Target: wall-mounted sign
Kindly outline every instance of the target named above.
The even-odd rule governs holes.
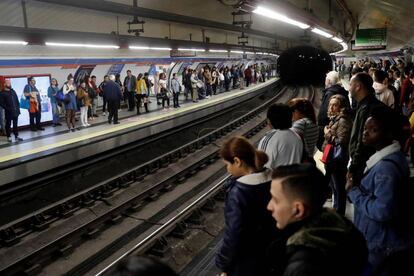
[[[386,28],[376,28],[374,29],[357,29],[356,32],[355,46],[358,47],[385,47],[387,44],[387,33]]]
[[[351,50],[354,51],[361,51],[378,50],[382,50],[386,49],[386,45],[382,45],[364,46],[357,46],[356,47],[354,39],[353,41],[352,39],[351,44]]]

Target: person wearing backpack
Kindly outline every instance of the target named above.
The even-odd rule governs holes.
[[[412,185],[408,182],[410,173],[407,161],[398,141],[394,140],[398,131],[397,114],[386,106],[374,108],[365,123],[362,141],[365,145],[375,148],[376,152],[368,159],[360,185],[352,187],[348,192],[348,196],[354,205],[354,224],[363,234],[367,242],[369,254],[369,260],[374,271],[385,258],[394,253],[405,249],[410,243],[414,242],[414,236],[411,207],[410,199],[413,191]]]
[[[59,116],[58,101],[56,97],[59,90],[57,80],[54,78],[52,78],[50,87],[48,89],[48,96],[50,99],[52,109],[53,119],[53,127],[59,126],[63,125],[59,122]]]

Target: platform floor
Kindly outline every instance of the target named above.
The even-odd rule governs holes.
[[[0,136],[0,163],[24,157],[30,155],[53,149],[111,133],[127,129],[127,128],[134,127],[160,119],[170,117],[183,112],[197,109],[201,107],[214,104],[244,94],[252,88],[259,88],[270,84],[278,79],[274,78],[263,83],[254,84],[244,89],[236,89],[220,93],[208,99],[201,100],[197,103],[194,103],[190,100],[186,101],[182,92],[180,96],[180,104],[181,108],[172,108],[172,100],[170,103],[170,108],[166,111],[161,108],[163,107],[157,104],[155,98],[151,98],[152,102],[149,107],[150,113],[142,113],[143,109],[141,107],[141,115],[136,116],[136,111],[132,112],[124,110],[119,111],[120,124],[116,125],[109,125],[107,122],[107,117],[102,115],[89,122],[92,126],[85,128],[79,128],[74,132],[69,132],[64,121],[61,121],[62,125],[57,127],[47,126],[44,131],[39,131],[33,132],[29,130],[24,130],[19,132],[19,136],[25,140],[19,143],[9,143],[4,136]],[[78,120],[77,124],[81,125]]]

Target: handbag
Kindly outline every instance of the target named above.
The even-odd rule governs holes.
[[[20,107],[21,109],[25,109],[29,110],[30,106],[30,100],[27,99],[24,95],[24,93],[23,93],[20,99]]]
[[[329,143],[325,146],[322,157],[320,160],[322,163],[327,164],[330,160],[333,153],[334,147],[334,145]]]
[[[342,159],[343,152],[342,148],[340,144],[335,144],[337,145],[333,145],[333,148],[332,161],[338,161]]]

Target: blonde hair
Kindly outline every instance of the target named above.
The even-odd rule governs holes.
[[[326,78],[326,79],[330,80],[331,84],[333,85],[338,83],[339,81],[339,76],[338,72],[334,71],[331,71],[327,73]]]

